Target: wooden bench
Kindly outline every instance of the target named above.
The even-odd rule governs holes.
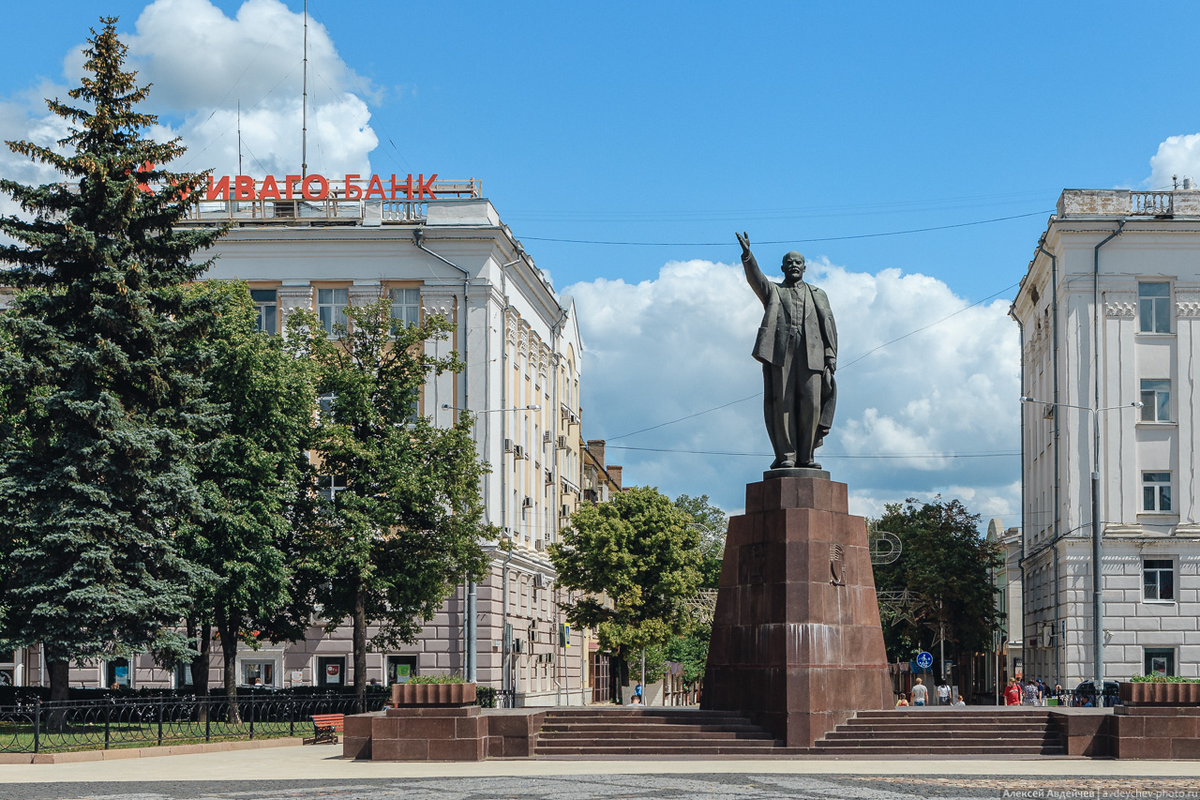
[[[304,739],[304,744],[332,743],[336,744],[338,740],[338,734],[343,732],[344,720],[344,715],[340,713],[334,714],[313,714],[311,718],[314,728],[314,737]]]

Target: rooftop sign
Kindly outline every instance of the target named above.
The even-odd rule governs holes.
[[[287,175],[280,179],[268,174],[260,182],[249,176],[224,176],[217,178],[209,175],[203,201],[308,200],[323,200],[332,198],[342,200],[437,200],[433,184],[437,177],[435,172],[427,180],[422,173],[415,177],[411,174],[401,177],[394,174],[385,179],[374,173],[364,183],[362,174],[346,174],[344,179],[331,181],[320,174],[300,175]]]

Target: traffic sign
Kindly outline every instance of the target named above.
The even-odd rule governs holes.
[[[931,667],[933,660],[931,653],[924,651],[918,653],[916,660],[917,665],[923,669],[927,669]]]

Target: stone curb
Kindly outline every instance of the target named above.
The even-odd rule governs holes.
[[[245,741],[215,742],[184,745],[168,745],[152,747],[78,751],[54,753],[0,753],[0,764],[57,764],[157,757],[161,756],[184,755],[298,746],[302,745],[302,738],[292,738]]]

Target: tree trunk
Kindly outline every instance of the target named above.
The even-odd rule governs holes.
[[[50,701],[65,701],[69,699],[69,676],[70,662],[53,651],[48,651],[46,664],[49,673],[51,692]],[[44,716],[44,723],[50,731],[62,731],[66,729],[67,710],[62,708],[52,710]]]
[[[193,618],[189,618],[186,622],[188,639],[196,642],[197,653],[190,662],[193,692],[198,697],[208,696],[209,684],[212,626],[208,623],[201,625]]]
[[[222,615],[217,620],[218,632],[223,656],[224,670],[224,685],[225,693],[228,703],[228,720],[230,724],[240,724],[237,700],[237,682],[236,657],[240,617],[234,617],[230,615]]]
[[[366,630],[367,626],[365,604],[366,600],[364,589],[360,586],[355,595],[355,604],[353,618],[353,635],[354,691],[358,698],[358,713],[364,713],[365,709],[366,674]]]
[[[59,657],[57,653],[48,650],[46,663],[50,681],[50,701],[64,701],[69,699],[69,672],[70,664],[68,659]]]

